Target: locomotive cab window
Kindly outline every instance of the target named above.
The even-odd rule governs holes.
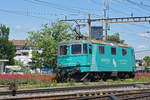
[[[134,56],[134,52],[132,48],[131,51],[132,56]]]
[[[59,55],[62,56],[67,55],[67,45],[63,45],[62,47],[61,45],[59,49],[60,51]]]
[[[100,54],[104,54],[104,46],[99,46],[99,52]]]
[[[111,48],[111,53],[112,55],[116,55],[116,48]]]
[[[87,54],[88,50],[87,52],[87,44],[83,44],[83,54]]]
[[[89,54],[92,54],[92,47],[93,46],[89,45]]]
[[[81,54],[81,44],[73,44],[71,47],[71,53],[74,54]]]
[[[122,54],[123,56],[127,56],[127,50],[126,49],[122,49]]]

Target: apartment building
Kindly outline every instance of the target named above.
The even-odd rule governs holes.
[[[32,51],[34,47],[35,46],[31,46],[28,40],[10,40],[15,46],[17,51],[16,52],[16,56],[14,58],[15,60],[23,62],[24,65],[26,66],[30,66],[32,62]]]

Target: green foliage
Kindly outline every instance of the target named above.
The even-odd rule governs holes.
[[[73,82],[67,82],[67,86],[75,86],[75,83]]]
[[[31,66],[29,67],[32,69],[41,68],[42,66],[41,54],[37,51],[33,51],[32,54],[32,59],[34,62],[35,63]]]
[[[23,62],[15,60],[14,59],[15,65],[17,65],[21,67],[21,70],[18,72],[22,71],[20,72],[24,72],[26,67],[27,66],[24,66]]]
[[[57,85],[57,81],[55,80],[54,79],[51,85],[51,86],[56,87]]]
[[[137,79],[137,82],[150,82],[150,77],[141,77]]]
[[[13,65],[14,63],[14,59],[13,59],[15,56],[16,49],[12,42],[11,43],[8,39],[9,33],[9,28],[4,25],[0,25],[0,59],[7,59],[10,61],[6,63],[9,65]]]
[[[125,79],[124,82],[126,83],[130,83],[134,82],[134,79]]]
[[[1,79],[0,82],[1,85],[10,85],[11,82],[13,82],[9,80],[4,78],[5,79]]]
[[[10,31],[9,27],[5,27],[7,26],[1,24],[0,27],[0,37],[5,38],[7,41],[9,37],[9,29]]]
[[[110,83],[114,81],[112,79],[108,79],[107,82],[111,82]]]
[[[146,56],[142,59],[148,64],[146,64],[146,68],[150,66],[150,56]]]
[[[104,84],[104,81],[103,80],[99,80],[98,83],[100,84]]]
[[[121,84],[123,80],[121,79],[122,80],[118,79],[112,82],[115,84]]]
[[[24,89],[27,88],[25,89],[29,88],[27,89],[32,88],[39,88],[46,87],[50,87],[52,85],[49,83],[42,83],[38,84],[33,84],[35,85],[27,84],[19,87],[20,89]]]
[[[120,36],[119,33],[115,33],[114,35],[110,35],[106,37],[106,40],[111,41],[113,41],[119,43],[124,43],[124,40],[120,40]]]
[[[34,51],[33,52],[33,61],[34,59],[33,68],[32,66],[33,70],[35,68],[41,68],[43,66],[51,67],[52,68],[56,67],[57,48],[58,43],[61,41],[65,40],[74,39],[74,34],[70,25],[66,23],[64,23],[60,21],[56,23],[52,23],[50,27],[48,24],[47,24],[43,26],[41,30],[29,32],[29,36],[30,35],[28,38],[34,45],[36,47]],[[39,52],[39,50],[42,50],[42,52]]]

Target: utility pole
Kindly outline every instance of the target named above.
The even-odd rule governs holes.
[[[107,10],[106,7],[106,0],[103,0],[103,19],[102,17],[103,21],[103,37],[104,35],[103,39],[106,40],[107,32],[107,24],[106,11]]]
[[[89,13],[88,15],[88,32],[89,40],[91,40],[91,18],[89,17],[91,17]]]

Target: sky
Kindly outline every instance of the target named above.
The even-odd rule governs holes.
[[[42,26],[42,25],[47,24],[58,21],[58,20],[63,19],[64,19],[66,15],[68,19],[84,18],[88,18],[88,13],[90,13],[92,18],[102,18],[102,0],[0,0],[0,24],[3,24],[10,28],[10,34],[9,39],[12,40],[21,40],[25,39],[29,36],[27,32],[33,31],[40,30]],[[134,47],[135,51],[146,50],[150,50],[150,23],[146,22],[140,22],[136,23],[119,23],[109,24],[109,28],[108,35],[111,35],[119,31],[121,39],[125,40],[125,43],[133,47]],[[142,17],[143,16],[149,16],[150,14],[150,0],[106,0],[107,2],[107,17],[111,18],[112,17],[130,17],[132,13],[134,17],[138,16]],[[87,27],[87,26],[81,28],[81,32],[86,33],[84,32],[88,32]],[[92,23],[93,27],[94,26],[102,25],[102,23]],[[75,22],[70,22],[70,24],[75,26]]]

